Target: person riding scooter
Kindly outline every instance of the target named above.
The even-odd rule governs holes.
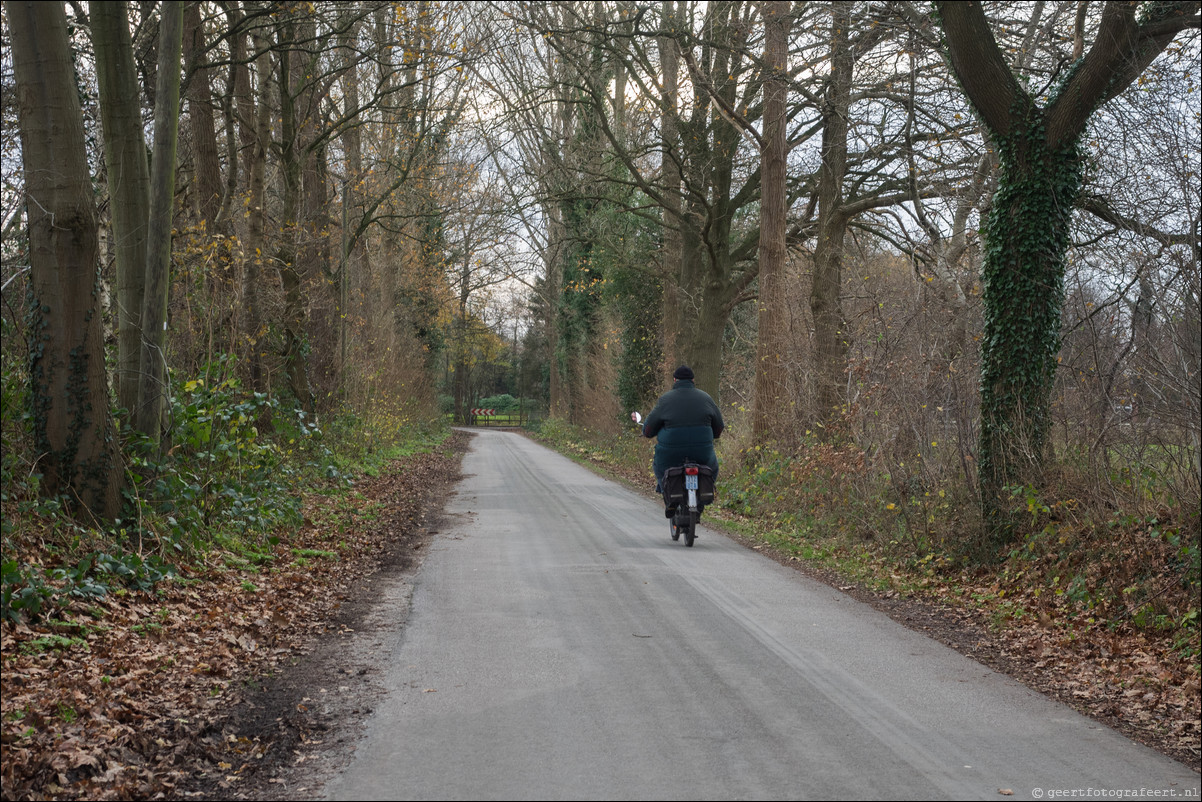
[[[673,373],[674,383],[672,388],[661,396],[644,422],[642,433],[645,438],[657,438],[653,467],[657,483],[657,492],[662,492],[662,483],[666,471],[689,460],[709,467],[716,481],[719,465],[713,442],[720,437],[724,429],[724,423],[719,408],[710,395],[694,386],[694,372],[686,365],[680,365]],[[671,517],[673,511],[670,507],[665,510],[666,517]]]

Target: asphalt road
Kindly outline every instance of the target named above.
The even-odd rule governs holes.
[[[379,705],[349,767],[325,787],[330,799],[972,799],[1152,796],[1198,799],[1198,774],[887,618],[867,607],[702,527],[695,548],[671,541],[661,507],[514,433],[480,432],[464,464],[465,477],[447,508],[451,519],[417,575],[410,617],[387,666],[388,697]]]

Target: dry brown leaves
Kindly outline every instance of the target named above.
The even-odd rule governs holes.
[[[1007,621],[1000,631],[1000,654],[1027,683],[1137,740],[1175,758],[1197,770],[1202,762],[1202,689],[1196,664],[1175,649],[1169,639],[1128,625],[1108,626],[1076,623],[1062,619],[1052,605],[1021,621]]]
[[[199,756],[214,755],[214,742],[222,739],[219,768],[233,777],[262,757],[266,745],[256,739],[223,734],[214,722],[238,700],[246,682],[272,672],[305,651],[324,633],[365,576],[377,570],[390,544],[437,515],[445,488],[456,478],[465,436],[456,434],[440,452],[420,455],[392,464],[383,477],[359,484],[348,504],[319,494],[306,498],[304,524],[294,532],[282,533],[272,561],[259,572],[216,565],[184,570],[182,582],[164,582],[154,591],[112,595],[35,624],[5,624],[0,632],[2,715],[0,722],[0,757],[4,799],[119,799],[170,796],[194,774]]]

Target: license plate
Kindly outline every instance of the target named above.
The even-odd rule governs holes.
[[[685,480],[685,486],[686,490],[698,490],[698,478],[694,475],[686,475]]]

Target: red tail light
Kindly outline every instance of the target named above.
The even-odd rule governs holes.
[[[685,468],[685,475],[695,476],[699,474],[699,468],[695,466],[690,466]]]

